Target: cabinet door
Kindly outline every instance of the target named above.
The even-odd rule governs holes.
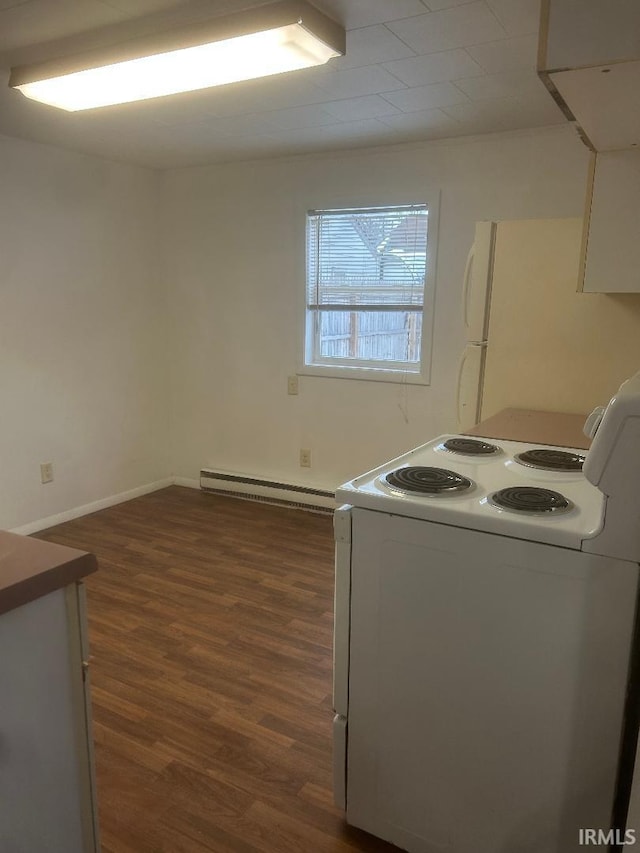
[[[81,581],[66,587],[66,601],[69,630],[69,653],[73,673],[81,673],[81,678],[73,678],[76,749],[81,782],[80,791],[82,823],[86,849],[91,853],[100,851],[94,748],[92,719],[90,670],[89,663],[90,657],[88,632],[85,585]]]
[[[590,210],[583,291],[588,292],[621,293],[640,292],[640,151],[613,151],[597,153]]]
[[[79,727],[84,719],[84,707],[77,702],[83,693],[81,665],[74,664],[72,649],[78,628],[69,620],[68,597],[64,590],[58,590],[0,616],[0,791],[0,850],[15,853],[93,853],[96,848],[95,837],[84,818],[88,798],[82,767],[82,755],[78,754]]]

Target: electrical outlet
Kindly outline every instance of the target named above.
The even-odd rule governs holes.
[[[292,375],[288,377],[287,390],[288,395],[298,395],[299,392],[298,387],[298,375]]]
[[[311,449],[300,449],[300,467],[306,467],[311,468]]]
[[[54,479],[53,466],[53,462],[49,462],[40,464],[41,476],[41,483],[46,484],[52,482]]]

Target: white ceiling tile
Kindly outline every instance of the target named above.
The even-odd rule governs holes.
[[[378,94],[324,103],[323,108],[341,121],[371,119],[389,115],[398,114],[402,112]]]
[[[0,50],[10,50],[23,46],[57,39],[89,29],[103,26],[122,20],[123,14],[97,0],[83,0],[80,14],[77,0],[31,0],[29,2],[8,8],[0,12]]]
[[[153,145],[138,146],[149,165],[161,169],[203,165],[213,162],[222,162],[268,156],[276,156],[283,152],[285,135],[281,140],[273,140],[265,134],[254,134],[250,136],[235,138],[231,137],[197,136],[175,138],[170,136],[160,138]]]
[[[409,86],[417,86],[475,76],[483,73],[482,69],[463,48],[390,62],[385,64],[384,68]]]
[[[507,35],[499,21],[483,0],[442,11],[427,13],[418,17],[390,23],[387,27],[418,53],[423,54],[488,42],[502,38]]]
[[[433,20],[434,13],[427,13],[417,17],[393,22],[387,25],[389,29],[413,49],[415,53],[424,54],[441,51],[459,46],[450,44],[447,38],[443,36],[437,25]]]
[[[17,6],[22,5],[27,2],[30,2],[30,0],[0,0],[0,11],[6,10],[13,7]]]
[[[529,94],[525,97],[521,96],[517,96],[518,105],[518,109],[522,112],[527,114],[532,120],[531,126],[566,122],[567,120],[559,107],[542,85],[536,94]]]
[[[423,4],[431,11],[436,11],[451,8],[457,6],[467,4],[473,0],[422,0]]]
[[[336,69],[343,69],[380,63],[397,59],[413,56],[413,51],[384,25],[377,25],[368,27],[347,31],[346,55],[331,61],[331,66]]]
[[[84,133],[90,136],[94,134],[113,138],[119,134],[128,135],[131,142],[139,142],[145,139],[153,139],[158,130],[155,124],[151,123],[147,117],[142,115],[130,115],[126,113],[112,113],[98,110],[88,112],[72,114],[75,133]],[[50,122],[66,129],[66,121],[58,119],[59,111],[51,110]]]
[[[122,159],[131,162],[150,165],[151,150],[155,147],[154,126],[129,117],[124,121],[114,120],[113,115],[105,115],[98,111],[91,113],[68,113],[41,105],[28,100],[15,91],[0,87],[0,133],[43,142],[47,144],[89,153],[113,159]],[[16,134],[15,127],[20,128],[20,133]]]
[[[342,122],[316,129],[309,133],[309,139],[317,135],[320,139],[362,139],[367,137],[371,133],[377,134],[385,132],[385,126],[381,124],[376,120],[357,120],[346,122]]]
[[[327,101],[327,93],[314,86],[306,72],[292,72],[292,73],[233,84],[109,108],[113,110],[128,110],[130,115],[143,114],[150,120],[169,125],[202,120],[206,118],[229,116],[308,105]]]
[[[473,133],[484,133],[494,131],[517,129],[527,126],[528,122],[518,109],[518,105],[515,99],[503,98],[485,102],[452,106],[444,109],[445,113]]]
[[[486,0],[487,4],[510,35],[524,35],[537,33],[539,28],[540,10],[540,0]]]
[[[420,14],[425,11],[424,5],[418,0],[319,0],[318,7],[341,23],[349,29],[373,25]]]
[[[560,108],[551,97],[541,97],[533,99],[529,98],[524,101],[519,98],[520,110],[522,113],[527,115],[530,121],[529,126],[532,127],[556,124],[562,124],[568,122]]]
[[[390,116],[380,119],[383,123],[397,131],[412,131],[416,130],[429,131],[437,130],[442,131],[449,131],[457,128],[457,122],[440,109],[429,109],[396,116]]]
[[[278,127],[271,119],[269,113],[252,114],[223,117],[212,119],[199,123],[184,124],[166,129],[170,136],[190,138],[204,138],[209,137],[214,138],[253,134],[268,133]]]
[[[455,85],[473,101],[510,96],[532,97],[538,94],[542,94],[549,99],[548,92],[534,70],[527,69],[495,74],[491,74],[455,81]]]
[[[168,12],[177,15],[169,14],[166,18],[175,22],[191,20],[195,21],[245,10],[249,7],[264,5],[274,0],[107,0],[99,0],[107,5],[124,13],[127,17],[154,16],[158,13]],[[159,20],[163,19],[164,15],[159,15]]]
[[[215,89],[208,89],[155,98],[142,101],[116,105],[94,112],[98,114],[109,115],[119,119],[124,118],[131,120],[139,118],[169,126],[200,122],[211,118],[217,115],[211,104],[211,96],[215,93]],[[247,110],[248,113],[256,110]]]
[[[232,115],[269,109],[276,109],[313,104],[327,100],[327,93],[316,86],[313,80],[318,78],[313,72],[317,69],[307,71],[295,72],[205,90],[201,96],[206,103],[202,108],[214,115]]]
[[[338,123],[333,125],[316,128],[301,128],[276,134],[269,134],[269,140],[280,142],[288,152],[305,151],[318,151],[333,147],[356,147],[366,144],[381,144],[398,141],[396,132],[384,124],[376,120],[363,120]]]
[[[343,98],[356,97],[369,94],[377,94],[388,91],[404,88],[403,83],[379,66],[368,66],[360,68],[349,69],[344,71],[328,71],[322,74],[318,74],[314,82],[322,90],[333,100]]]
[[[71,115],[28,100],[6,86],[8,66],[36,61],[47,54],[77,52],[157,28],[165,29],[247,7],[249,0],[0,0],[0,93],[0,133],[158,168],[175,167],[308,151],[318,151],[547,125],[566,121],[535,75],[537,0],[313,0],[317,6],[349,26],[347,56],[321,67],[154,100]],[[417,56],[411,46],[432,53]],[[251,0],[253,6],[270,0]]]
[[[148,14],[176,6],[176,0],[101,0],[104,4],[123,12],[132,17],[140,15],[144,15]]]
[[[139,104],[138,109],[132,109],[130,103],[113,109],[122,110],[123,114],[137,118],[144,116],[147,121],[170,127],[187,125],[193,123],[199,123],[209,120],[216,116],[205,110],[196,109],[191,102],[181,102],[180,98],[159,98]]]
[[[475,60],[489,73],[496,73],[524,68],[536,68],[537,52],[537,35],[528,35],[503,40],[481,45],[472,46],[467,48],[468,53]]]
[[[451,83],[443,82],[424,86],[410,88],[396,92],[388,93],[383,96],[389,102],[405,112],[409,112],[432,109],[469,101],[468,97]],[[469,78],[472,80],[477,78]]]
[[[285,130],[306,127],[317,127],[337,123],[338,119],[326,109],[324,105],[315,105],[311,106],[302,106],[268,112],[261,115],[271,126]]]
[[[454,105],[444,108],[445,113],[458,121],[474,120],[487,117],[499,115],[505,115],[514,109],[517,105],[517,100],[514,98],[505,97],[499,98],[489,99],[480,103],[477,102]]]
[[[497,130],[503,130],[541,126],[565,122],[566,120],[551,98],[547,102],[543,101],[535,103],[531,100],[524,101],[518,98],[508,97],[442,108],[445,113],[469,128],[474,132],[493,132]]]

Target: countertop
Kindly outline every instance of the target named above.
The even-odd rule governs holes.
[[[94,555],[71,548],[3,531],[0,531],[0,614],[16,608],[76,581],[96,571],[98,565]]]
[[[582,415],[509,408],[502,411],[471,428],[464,430],[465,434],[491,438],[584,449],[588,449],[591,442],[582,431],[587,415]]]

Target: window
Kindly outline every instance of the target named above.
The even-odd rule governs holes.
[[[422,374],[424,368],[423,313],[425,305],[425,284],[429,262],[427,247],[428,209],[426,204],[350,209],[316,210],[307,212],[307,234],[305,366],[315,368],[335,368],[349,376],[349,370],[365,378],[379,378],[395,373],[401,376]]]

